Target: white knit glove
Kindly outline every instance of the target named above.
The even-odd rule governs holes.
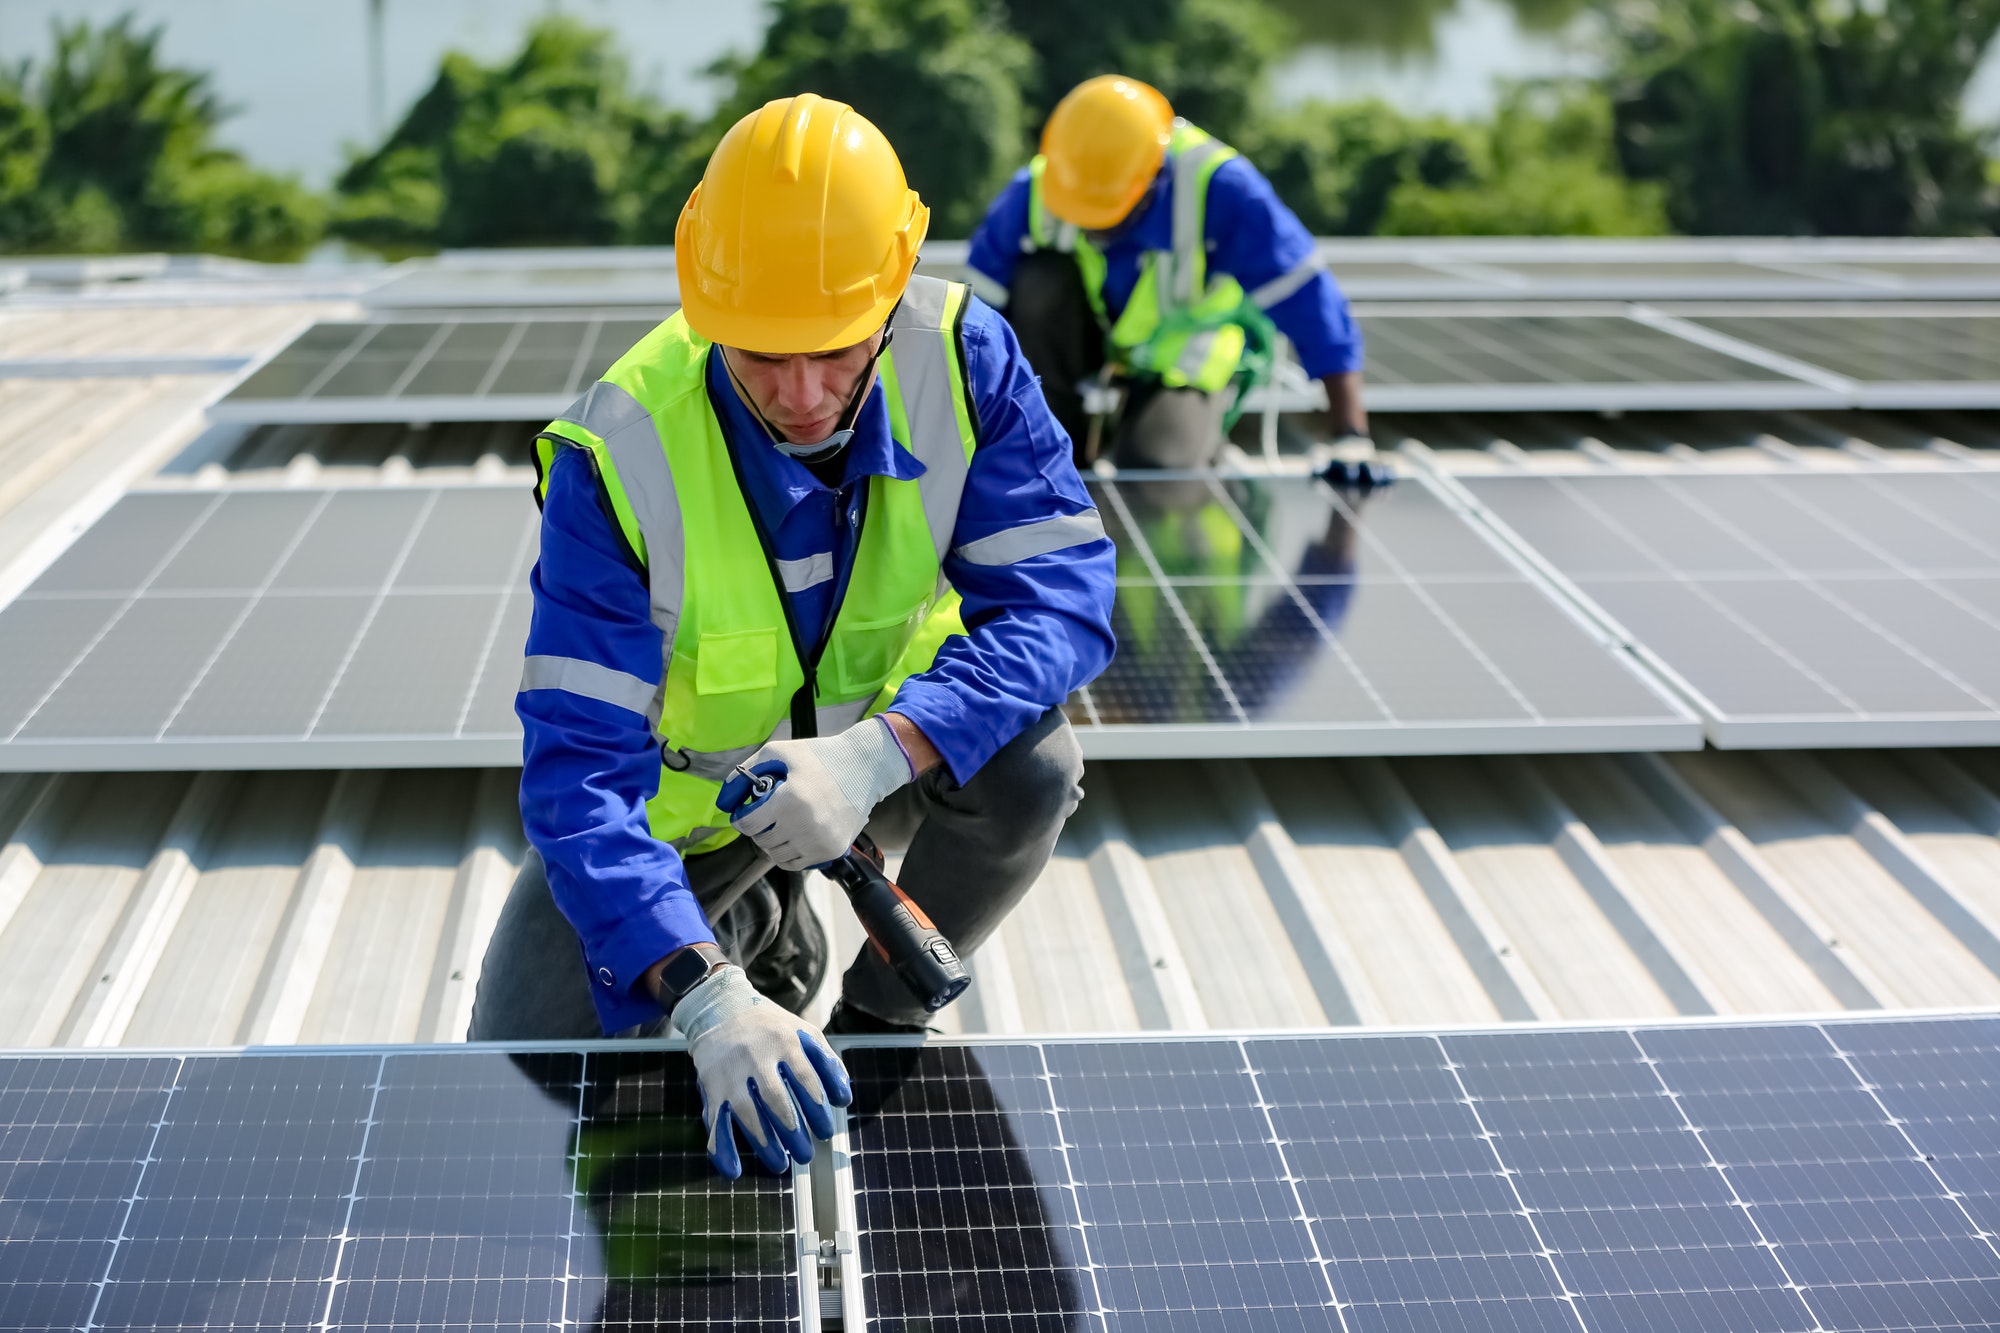
[[[732,818],[732,825],[756,844],[781,869],[795,871],[827,863],[846,852],[879,802],[914,778],[911,764],[886,720],[879,716],[866,719],[833,737],[768,742],[741,767],[761,776],[767,765],[783,765],[783,781],[767,799]]]
[[[829,1138],[834,1130],[829,1106],[846,1106],[852,1098],[846,1071],[818,1028],[757,993],[741,968],[730,963],[699,983],[673,1007],[673,1022],[687,1038],[702,1097],[708,1156],[716,1170],[729,1180],[740,1176],[741,1164],[732,1126],[740,1127],[763,1167],[776,1174],[812,1160],[812,1137]]]

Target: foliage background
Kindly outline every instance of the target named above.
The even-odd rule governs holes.
[[[324,199],[216,144],[227,114],[203,74],[161,65],[158,31],[57,24],[48,56],[0,73],[0,247],[9,250],[207,250],[267,257],[296,256],[327,234],[391,254],[450,246],[669,242],[680,207],[725,127],[767,99],[807,88],[852,103],[890,135],[941,236],[968,235],[999,185],[1026,160],[1052,103],[1083,77],[1118,70],[1157,84],[1183,115],[1246,151],[1316,234],[1956,234],[1992,232],[1997,219],[1992,132],[1961,123],[1962,92],[2000,26],[2000,0],[1510,0],[1525,25],[1558,29],[1589,8],[1601,18],[1603,79],[1513,86],[1484,121],[1408,115],[1376,100],[1272,109],[1263,94],[1273,60],[1301,35],[1420,51],[1445,0],[1356,7],[1295,0],[778,0],[759,50],[714,67],[727,92],[710,116],[668,109],[634,83],[611,35],[556,16],[536,24],[512,58],[488,65],[455,52],[383,142],[356,154]]]

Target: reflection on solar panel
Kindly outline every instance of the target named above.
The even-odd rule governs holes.
[[[1873,407],[1990,406],[2000,393],[2000,314],[1954,314],[1947,311],[1895,316],[1864,313],[1815,312],[1814,316],[1701,314],[1696,321],[1701,325],[1818,366],[1858,382],[1865,405]]]
[[[1091,487],[1120,556],[1114,627],[1120,647],[1110,667],[1068,706],[1088,754],[1098,757],[1209,755],[1488,752],[1685,747],[1695,744],[1699,728],[1651,688],[1624,660],[1589,636],[1500,552],[1420,482],[1407,483],[1364,499],[1339,496],[1309,479],[1118,482]]]
[[[1709,721],[1709,737],[1721,746],[1958,745],[2000,742],[2000,479],[1983,473],[1884,473],[1841,474],[1486,477],[1461,479],[1470,492],[1623,632],[1678,678]]]
[[[1984,1018],[1911,1022],[1141,1042],[1005,1043],[848,1051],[858,1099],[850,1120],[864,1290],[876,1329],[997,1327],[1366,1330],[1839,1330],[1991,1327],[2000,1308],[2000,1262],[1989,1220],[2000,1125],[1991,1108],[2000,1064],[2000,1020]]]
[[[258,423],[549,419],[559,413],[657,323],[659,318],[599,313],[536,317],[474,316],[450,320],[316,324],[209,409],[216,420]]]
[[[0,616],[0,765],[19,768],[161,768],[227,764],[258,767],[518,763],[520,730],[511,712],[529,612],[526,571],[535,553],[535,509],[520,487],[470,487],[142,493],[125,497]]]
[[[472,1050],[417,1053],[19,1059],[0,1062],[0,1319],[8,1328],[532,1328],[595,1327],[791,1329],[800,1310],[792,1185],[766,1176],[724,1185],[705,1162],[697,1098],[685,1059],[656,1052],[511,1054]]]

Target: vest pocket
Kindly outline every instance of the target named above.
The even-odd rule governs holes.
[[[770,691],[776,687],[778,674],[778,632],[772,628],[723,634],[701,634],[697,644],[696,693],[702,695],[726,694],[750,691]]]
[[[875,692],[893,671],[911,637],[912,629],[928,609],[928,602],[910,615],[838,626],[830,646],[834,662],[836,687],[842,699],[858,697]]]

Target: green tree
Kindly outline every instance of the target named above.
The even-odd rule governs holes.
[[[1552,84],[1519,86],[1507,91],[1491,123],[1468,128],[1469,170],[1455,179],[1434,184],[1419,177],[1403,181],[1391,195],[1377,230],[1385,235],[1650,235],[1668,231],[1662,188],[1658,184],[1628,182],[1619,171],[1614,151],[1609,101],[1597,89]]]
[[[1284,39],[1284,25],[1258,0],[999,0],[1007,24],[1029,43],[1038,62],[1025,88],[1030,127],[1037,127],[1060,98],[1080,81],[1104,73],[1128,74],[1160,88],[1181,116],[1230,142],[1248,133],[1257,111],[1266,69]]]
[[[352,239],[388,247],[465,246],[536,244],[605,244],[644,230],[638,198],[664,143],[692,137],[686,119],[633,92],[611,34],[556,16],[535,24],[515,58],[487,67],[460,53],[447,54],[434,81],[377,151],[353,160],[335,184],[340,200],[334,229]]]
[[[777,0],[761,51],[746,61],[723,61],[717,71],[733,79],[734,89],[711,125],[712,143],[737,118],[769,100],[808,90],[852,105],[882,129],[898,153],[910,182],[932,210],[932,235],[969,235],[997,188],[1021,162],[1025,143],[1020,87],[1032,64],[1026,46],[999,24],[994,13],[974,0]],[[694,179],[675,181],[671,188],[684,198]]]
[[[1666,229],[1659,186],[1628,183],[1618,172],[1612,149],[1610,109],[1605,98],[1591,88],[1536,84],[1510,90],[1490,122],[1455,122],[1439,117],[1406,117],[1380,101],[1307,105],[1266,121],[1243,145],[1308,228],[1318,234],[1655,234]]]
[[[1610,11],[1616,56],[1612,79],[1620,159],[1628,176],[1664,183],[1670,217],[1679,228],[1695,233],[1942,234],[1991,229],[1994,194],[1987,178],[1988,141],[1961,122],[1960,106],[1967,83],[2000,26],[1999,0],[1630,0]]]
[[[317,200],[295,181],[257,171],[213,138],[227,114],[204,74],[165,66],[158,57],[161,30],[137,31],[128,15],[98,29],[84,23],[54,26],[54,55],[42,70],[29,64],[0,82],[0,239],[10,248],[96,250],[141,247],[220,250],[275,257],[299,252],[317,236],[322,218]]]

